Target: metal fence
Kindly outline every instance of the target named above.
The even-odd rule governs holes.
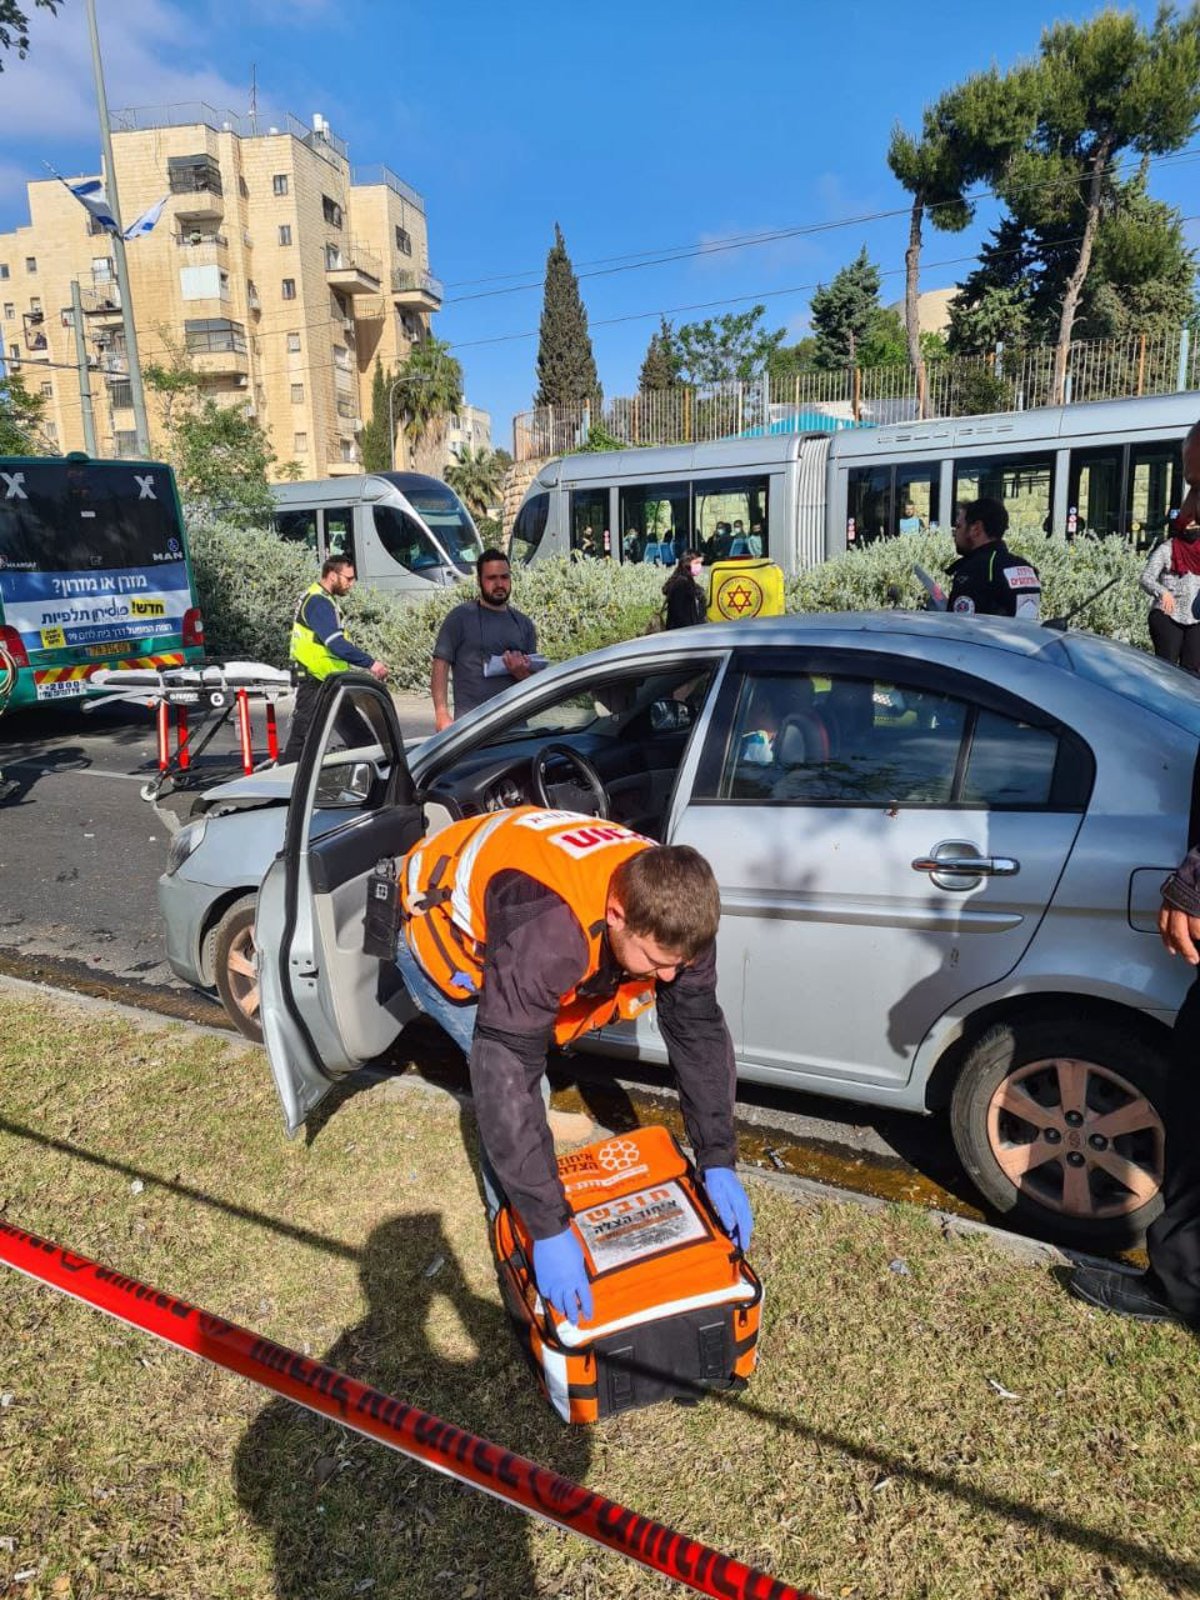
[[[913,421],[918,415],[917,372],[905,363],[878,367],[804,372],[746,383],[691,386],[527,411],[513,419],[513,456],[519,462],[582,450],[596,429],[627,446],[706,442],[726,437],[769,432],[799,432],[835,426]],[[1122,398],[1200,388],[1200,338],[1187,328],[1111,340],[1074,342],[1069,349],[1065,395],[1066,402]],[[1000,351],[985,357],[946,357],[926,362],[926,418],[1033,409],[1052,404],[1054,346],[1040,346],[1018,351]]]

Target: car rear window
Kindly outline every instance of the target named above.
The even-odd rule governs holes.
[[[1060,640],[1077,675],[1138,704],[1200,738],[1200,679],[1129,645],[1091,635],[1066,635]]]

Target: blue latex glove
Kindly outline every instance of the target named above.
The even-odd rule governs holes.
[[[568,1227],[560,1234],[533,1243],[533,1265],[536,1284],[543,1298],[570,1321],[575,1322],[592,1317],[593,1303],[582,1246],[572,1229]]]
[[[748,1248],[753,1230],[753,1221],[749,1200],[741,1183],[731,1168],[713,1167],[703,1173],[705,1188],[723,1226],[734,1242],[744,1251]]]

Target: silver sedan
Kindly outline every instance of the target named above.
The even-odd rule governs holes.
[[[1200,685],[1135,650],[1090,636],[1000,620],[889,613],[817,616],[698,628],[634,640],[553,668],[510,690],[405,756],[390,699],[354,675],[332,685],[285,813],[290,770],[224,786],[207,797],[214,810],[250,804],[254,810],[212,816],[178,838],[161,896],[175,970],[211,982],[201,951],[221,946],[233,904],[242,906],[242,936],[259,941],[246,981],[262,988],[266,1041],[289,1128],[298,1126],[335,1079],[387,1048],[412,1010],[389,962],[362,949],[368,875],[381,859],[394,860],[424,831],[453,818],[530,801],[617,819],[658,840],[692,843],[711,861],[721,886],[720,991],[743,1078],[923,1113],[948,1107],[955,1149],[990,1205],[1063,1242],[1105,1248],[1136,1238],[1159,1204],[1167,1034],[1191,974],[1165,954],[1154,928],[1161,882],[1184,853],[1194,820]],[[652,1013],[594,1037],[598,1051],[662,1062],[666,1054]],[[358,750],[338,750],[332,719],[349,696],[364,730]]]

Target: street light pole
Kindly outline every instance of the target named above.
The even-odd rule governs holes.
[[[145,400],[133,313],[119,199],[116,169],[113,154],[107,102],[94,0],[84,0],[90,39],[105,172],[107,198],[116,227],[113,237],[114,258],[128,361],[131,392],[139,454],[146,457],[151,452]]]

